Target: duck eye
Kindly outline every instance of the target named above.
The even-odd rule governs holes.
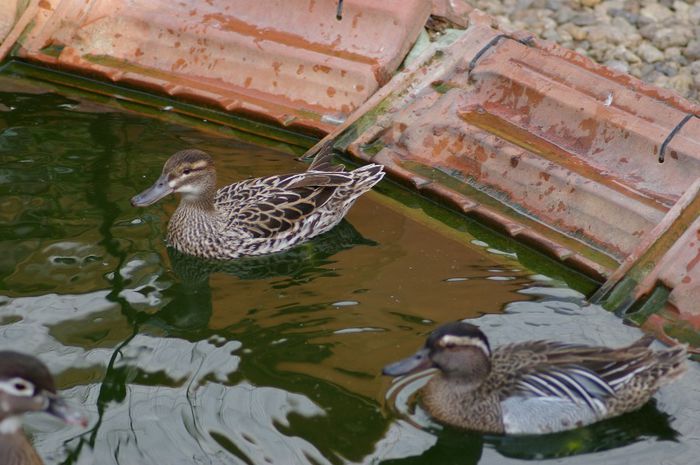
[[[449,343],[445,343],[444,347],[448,349],[452,349],[456,347],[456,344],[452,342],[447,342]]]
[[[0,382],[0,389],[12,395],[19,396],[29,396],[33,395],[33,387],[32,383],[20,378],[15,378],[5,382]]]
[[[189,175],[191,172],[191,170],[189,169],[185,169],[183,172],[184,175]]]

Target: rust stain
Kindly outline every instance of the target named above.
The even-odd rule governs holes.
[[[272,63],[272,66],[274,70],[276,76],[279,76],[280,70],[282,64],[279,62],[276,61]]]
[[[203,24],[206,25],[216,24],[223,30],[234,32],[254,38],[255,42],[264,41],[270,41],[284,44],[291,47],[308,50],[365,64],[373,65],[378,63],[377,59],[369,56],[340,49],[334,46],[335,44],[327,44],[312,42],[302,36],[283,31],[276,30],[271,28],[260,28],[253,24],[249,24],[233,16],[220,13],[211,13],[202,16]]]
[[[360,12],[353,16],[352,23],[352,29],[356,29],[358,24],[359,18],[363,17],[362,16],[362,12]]]
[[[244,83],[244,87],[248,88],[251,84],[252,82],[252,78],[253,77],[249,76],[245,79]]]
[[[48,10],[52,10],[52,8],[51,3],[47,0],[40,0],[39,4],[38,5],[40,8]]]
[[[688,263],[686,267],[686,271],[690,272],[697,265],[700,260],[700,250],[698,250],[695,257],[691,260]],[[697,231],[696,232],[696,236],[699,240],[700,238],[700,230],[699,230]]]
[[[144,52],[139,48],[137,48],[134,53],[135,56],[138,57],[144,55]]]
[[[318,64],[317,64],[312,67],[313,71],[318,72],[322,72],[326,74],[330,73],[331,69],[331,67],[329,66]]]
[[[439,132],[434,134],[437,136],[437,143],[433,143],[432,152],[433,158],[438,159],[442,154],[445,150],[449,143],[449,139],[444,137],[439,137],[440,136]],[[432,138],[431,142],[435,141]]]
[[[304,70],[304,66],[305,65],[301,64],[299,65],[298,66],[296,72],[297,75],[299,75],[303,74]]]
[[[329,97],[333,97],[336,93],[335,87],[329,86],[326,92]]]
[[[187,66],[186,62],[183,58],[179,58],[171,67],[172,71],[177,71],[186,67]]]
[[[583,131],[587,133],[587,136],[583,136],[576,138],[574,146],[579,152],[580,154],[584,154],[590,151],[597,134],[599,124],[599,121],[594,118],[588,118],[581,121],[578,127]]]

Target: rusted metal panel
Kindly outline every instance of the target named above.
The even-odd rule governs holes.
[[[45,0],[31,27],[21,41],[20,57],[81,73],[97,74],[115,82],[146,89],[256,117],[270,119],[279,124],[308,131],[327,132],[354,110],[390,78],[419,34],[430,12],[431,4],[424,0],[346,0],[342,20],[336,20],[336,2],[316,0],[191,0],[177,2],[162,0]]]
[[[376,152],[390,151],[392,163],[437,168],[458,182],[489,195],[510,208],[510,214],[522,214],[549,226],[562,235],[579,241],[619,262],[632,252],[642,236],[661,220],[700,173],[700,123],[693,117],[667,144],[664,164],[658,162],[663,143],[689,112],[699,112],[698,107],[666,91],[660,90],[595,64],[573,52],[535,40],[525,34],[507,35],[491,27],[490,19],[474,11],[471,24],[463,36],[454,43],[423,58],[422,64],[398,79],[399,87],[393,88],[372,116],[371,124],[365,119],[360,130],[346,130],[357,135],[347,148],[361,159],[370,160]]]

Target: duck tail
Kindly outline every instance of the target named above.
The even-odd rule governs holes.
[[[384,177],[383,165],[373,164],[369,164],[356,169],[351,172],[354,180],[353,185],[354,190],[360,193],[368,191]]]
[[[657,387],[660,387],[677,379],[687,370],[687,345],[680,344],[664,350],[655,352],[656,366],[659,372]]]
[[[344,169],[343,165],[333,163],[333,146],[334,142],[333,140],[329,140],[322,145],[318,150],[307,170],[308,171],[342,172]],[[307,158],[307,154],[300,158],[302,159]]]

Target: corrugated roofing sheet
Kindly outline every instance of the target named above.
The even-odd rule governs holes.
[[[259,118],[265,118],[296,129],[324,133],[330,130],[389,80],[418,36],[430,12],[431,4],[424,0],[346,0],[343,5],[343,19],[336,20],[336,2],[327,0],[188,0],[175,2],[164,0],[43,0],[33,20],[33,25],[22,39],[18,55],[33,61],[85,74],[97,74],[115,82],[156,91]]]

